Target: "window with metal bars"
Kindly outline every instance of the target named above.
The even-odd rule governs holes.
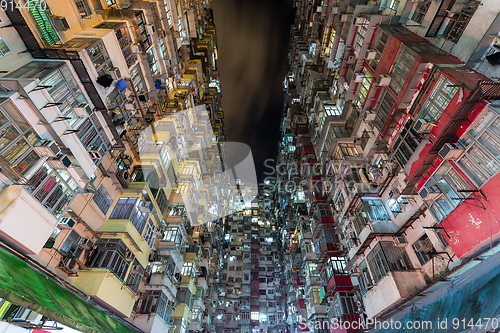
[[[412,16],[412,20],[420,24],[422,23],[425,16],[432,2],[432,0],[426,0],[418,3],[414,12]]]
[[[443,37],[447,40],[456,43],[462,35],[480,3],[479,1],[469,1],[466,7],[462,9],[461,13],[453,13],[448,22],[443,34]]]
[[[90,16],[92,15],[92,11],[87,1],[88,0],[75,0],[75,4],[79,13],[81,18],[85,18]]]

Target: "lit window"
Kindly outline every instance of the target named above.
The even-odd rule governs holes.
[[[251,312],[251,320],[259,320],[259,312]]]
[[[7,44],[5,42],[2,38],[1,36],[0,39],[0,56],[4,56],[5,55],[11,51]]]

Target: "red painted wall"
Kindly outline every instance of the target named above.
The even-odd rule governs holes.
[[[476,194],[477,198],[487,209],[481,208],[479,203],[475,200],[466,200],[453,211],[441,224],[452,238],[449,238],[443,233],[457,257],[463,257],[478,249],[480,246],[489,245],[491,235],[493,235],[493,241],[495,241],[495,234],[500,233],[500,222],[498,214],[500,214],[500,172],[481,188],[487,200],[480,198],[480,194]],[[468,198],[473,198],[473,194]]]

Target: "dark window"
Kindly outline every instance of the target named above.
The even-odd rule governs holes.
[[[111,198],[105,189],[101,184],[93,197],[93,200],[97,205],[102,212],[102,213],[106,215],[112,202]]]
[[[419,261],[422,266],[424,265],[432,259],[432,255],[428,253],[435,251],[434,250],[434,248],[430,249],[432,250],[420,252],[417,250],[416,243],[420,241],[427,241],[429,240],[428,236],[424,232],[424,235],[419,238],[412,246],[413,249]]]

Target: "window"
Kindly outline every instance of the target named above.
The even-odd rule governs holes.
[[[356,30],[353,43],[353,47],[354,51],[360,52],[360,51],[362,47],[363,43],[368,27],[368,22],[366,19],[362,18],[363,22],[364,23],[360,25],[356,25]],[[356,18],[359,19],[361,19],[360,18]]]
[[[194,277],[195,273],[195,271],[193,263],[189,262],[185,262],[183,267],[182,270],[181,275],[184,276]]]
[[[83,251],[81,247],[77,246],[81,238],[74,230],[71,230],[66,240],[60,249],[60,251],[66,254],[67,255],[73,256],[78,259],[79,259]]]
[[[163,240],[169,242],[173,242],[177,244],[178,246],[181,245],[182,239],[183,239],[182,234],[180,228],[174,227],[168,227],[164,229],[166,230],[165,231]]]
[[[79,13],[81,18],[86,18],[92,15],[92,12],[87,0],[75,0],[75,4]]]
[[[453,16],[449,20],[443,35],[445,39],[456,43],[462,35],[466,28],[468,24],[481,2],[472,0],[468,2],[466,6],[458,13],[453,13]]]
[[[391,81],[389,85],[390,88],[395,95],[399,94],[414,64],[416,59],[416,55],[413,51],[408,48],[403,46],[400,51],[390,71]]]
[[[112,67],[111,60],[103,42],[100,41],[88,48],[86,50],[94,66],[98,76],[105,74],[104,72],[105,68]]]
[[[413,269],[411,262],[404,248],[394,247],[392,242],[381,242],[374,247],[374,249],[367,255],[367,259],[371,280],[375,284],[376,284],[391,271],[404,271]]]
[[[344,275],[348,274],[345,270],[346,265],[347,263],[345,257],[329,257],[325,266],[326,268],[326,274],[328,282],[334,275]]]
[[[364,207],[367,213],[370,220],[373,221],[386,221],[391,219],[387,213],[387,212],[383,203],[380,199],[363,199],[363,201]]]
[[[97,205],[104,215],[106,215],[112,202],[111,198],[103,186],[104,185],[100,185],[97,191],[93,196],[93,200]]]
[[[0,57],[5,55],[7,54],[11,51],[10,49],[1,36],[0,37]]]
[[[156,228],[152,220],[153,219],[149,219],[144,232],[143,237],[146,242],[150,248],[151,249],[153,249],[154,243],[156,238],[155,231]]]
[[[422,23],[425,16],[432,2],[432,0],[425,0],[422,2],[418,2],[415,10],[412,16],[412,20],[420,24]]]
[[[419,112],[418,118],[424,120],[428,123],[436,123],[439,118],[450,102],[455,95],[458,89],[454,84],[443,75],[442,75],[437,82],[434,87],[428,98]]]
[[[413,249],[422,267],[424,265],[432,259],[432,255],[428,253],[434,251],[434,248],[428,251],[422,252],[417,251],[416,243],[420,241],[424,241],[429,240],[428,236],[424,232],[424,235],[419,238],[412,246]]]
[[[63,116],[71,119],[67,120],[72,128],[75,129],[83,121],[74,113],[73,108],[78,105],[83,104],[88,104],[86,97],[81,91],[76,81],[70,71],[67,64],[65,64],[50,73],[45,77],[43,79],[41,84],[48,87],[46,90],[54,100],[55,103],[60,103],[57,106]],[[93,119],[87,119],[90,121]]]
[[[101,268],[107,268],[123,281],[129,268],[130,262],[124,259],[129,251],[126,245],[120,240],[109,239],[106,243],[99,244],[96,251],[88,261],[88,267]]]
[[[407,121],[402,128],[401,132],[396,138],[392,147],[391,146],[391,150],[394,154],[394,156],[398,162],[402,169],[404,168],[416,150],[421,141],[421,140],[415,131],[412,126],[412,121]]]
[[[436,170],[431,178],[426,182],[425,187],[429,190],[439,194],[431,201],[427,200],[426,203],[434,217],[439,221],[441,221],[450,213],[471,193],[466,191],[472,189],[460,175],[452,166],[449,162],[446,161]]]
[[[251,320],[259,320],[259,312],[251,312]]]
[[[387,90],[383,90],[382,94],[384,94],[384,96],[378,100],[382,101],[378,104],[376,116],[374,122],[376,127],[380,130],[382,129],[395,103],[395,99],[394,98]]]
[[[147,214],[140,211],[138,206],[140,201],[138,197],[132,197],[130,198],[119,198],[117,203],[114,208],[109,218],[112,219],[129,219],[133,224],[136,229],[137,229],[141,235],[147,218]]]
[[[73,198],[78,187],[78,186],[66,170],[54,170],[45,163],[30,179],[29,182],[32,195],[51,212],[54,216],[59,217],[66,209]]]
[[[242,320],[250,320],[250,312],[241,312],[241,316]]]
[[[357,95],[358,99],[357,103],[358,107],[362,107],[365,101],[372,82],[373,81],[373,77],[371,73],[365,68],[364,68],[362,73],[363,77],[362,81],[358,84],[356,92],[356,97]]]
[[[400,196],[396,199],[389,199],[387,203],[392,214],[396,217],[401,213],[403,212],[404,208],[404,206],[408,203],[404,197],[405,196]]]
[[[458,164],[471,181],[479,188],[483,185],[500,170],[500,118],[498,117],[499,111],[495,108],[490,107],[488,111],[479,117],[467,133],[463,142],[467,147],[468,151],[459,159]]]

